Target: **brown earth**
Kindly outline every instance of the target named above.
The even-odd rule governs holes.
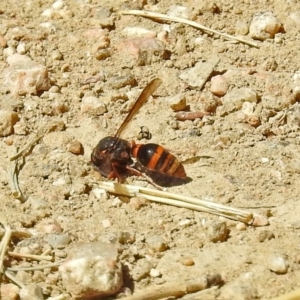
[[[47,67],[52,87],[49,91],[35,95],[13,96],[2,83],[0,90],[2,108],[17,111],[19,118],[14,133],[1,139],[1,210],[7,215],[11,228],[21,230],[38,231],[47,219],[56,220],[73,241],[118,240],[127,231],[131,239],[120,242],[121,260],[134,275],[139,265],[139,260],[151,257],[152,266],[161,273],[157,277],[146,274],[144,278],[132,278],[135,291],[151,285],[191,278],[210,273],[220,272],[224,281],[223,288],[209,290],[201,299],[269,299],[300,287],[299,187],[297,183],[300,170],[299,129],[299,109],[297,95],[293,94],[293,76],[300,68],[300,24],[295,15],[300,18],[300,4],[296,1],[217,1],[214,6],[208,1],[177,1],[176,4],[190,7],[194,20],[208,27],[237,36],[242,23],[248,25],[256,12],[271,11],[282,24],[280,31],[272,38],[257,42],[258,48],[230,41],[185,25],[173,23],[164,47],[168,51],[157,49],[158,53],[129,55],[122,43],[131,38],[123,29],[132,26],[148,29],[155,35],[164,31],[166,23],[135,16],[118,15],[117,10],[142,9],[165,13],[173,3],[169,0],[155,1],[66,1],[62,11],[56,11],[49,17],[41,14],[54,3],[50,1],[6,1],[0,0],[0,33],[7,41],[0,48],[0,69],[7,68],[5,50],[8,46],[15,50],[22,41],[26,46],[26,56]],[[93,191],[101,178],[90,166],[90,154],[100,139],[115,132],[142,88],[154,77],[162,78],[163,83],[122,134],[123,139],[136,140],[141,126],[147,126],[152,134],[151,142],[162,144],[181,160],[196,156],[201,157],[198,161],[185,165],[186,172],[193,180],[185,185],[169,188],[172,192],[224,204],[267,216],[271,225],[265,227],[243,227],[238,222],[199,212],[149,202],[138,210],[126,198],[119,202],[117,196],[97,197]],[[240,117],[240,109],[228,110],[222,107],[223,97],[212,96],[210,77],[202,90],[190,87],[177,76],[184,70],[192,67],[198,62],[218,57],[220,61],[212,75],[225,74],[229,84],[228,93],[235,88],[248,87],[257,93],[260,125],[255,127]],[[44,129],[48,130],[26,158],[19,174],[20,188],[28,200],[23,203],[12,196],[6,173],[10,157],[17,147],[21,148]],[[191,111],[210,109],[211,115],[202,120],[176,121],[167,99],[179,93],[184,94]],[[40,276],[36,273],[29,273],[42,287],[46,297],[65,293],[58,275],[55,285],[49,278],[50,272],[46,271]],[[93,115],[93,111],[82,112],[82,98],[89,95],[96,96],[107,106],[107,112],[102,115]],[[222,221],[226,223],[230,233],[226,241],[213,243],[209,238],[206,227]],[[150,236],[162,236],[169,248],[158,255],[151,253],[145,241]],[[270,260],[278,254],[289,266],[284,275],[270,271]],[[76,155],[68,151],[69,142],[78,140],[84,148],[84,155]],[[52,253],[58,261],[69,247],[53,248]],[[149,186],[144,180],[133,176],[126,180],[131,184]],[[44,246],[33,253],[40,254],[48,247],[43,240],[35,241],[31,241]],[[192,267],[180,261],[180,257],[194,260]],[[118,85],[121,75],[128,79],[129,85]],[[271,93],[273,102],[264,103],[263,97]],[[12,261],[13,265],[23,266],[20,262]],[[18,249],[16,241],[10,250]],[[188,226],[181,225],[187,220]],[[94,30],[103,27],[104,31]]]

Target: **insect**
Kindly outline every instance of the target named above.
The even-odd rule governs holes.
[[[151,139],[152,135],[150,132],[149,128],[145,126],[141,126],[140,129],[140,131],[138,135],[137,139],[140,140],[144,138],[149,139]]]
[[[187,178],[185,170],[183,166],[176,157],[160,145],[152,143],[144,144],[135,144],[135,141],[130,142],[124,139],[120,138],[121,133],[133,117],[150,96],[162,83],[161,79],[157,78],[151,81],[144,89],[136,101],[114,136],[108,136],[102,139],[94,149],[91,155],[91,161],[95,169],[105,177],[109,179],[116,179],[122,184],[128,176],[133,175],[142,176],[150,183],[159,189],[163,186],[169,186],[181,184],[186,182]]]

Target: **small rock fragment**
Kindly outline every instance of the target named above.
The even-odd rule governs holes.
[[[199,62],[193,67],[183,71],[182,72],[179,76],[179,78],[186,82],[189,86],[194,87],[192,88],[202,89],[207,80],[207,79],[213,71],[215,67],[218,63],[220,59],[211,59],[211,60],[204,62]]]
[[[70,236],[67,234],[56,234],[53,233],[46,235],[44,238],[46,242],[50,244],[53,248],[56,248],[60,246],[65,246],[69,244],[71,240]]]
[[[147,277],[153,267],[152,263],[147,259],[145,258],[143,258],[138,260],[136,265],[134,269],[133,269],[131,273],[132,277],[135,281],[139,281]]]
[[[160,277],[161,276],[161,272],[158,270],[153,268],[153,269],[150,270],[150,276],[156,278],[156,277]]]
[[[7,42],[3,35],[1,33],[0,35],[0,46],[1,48],[5,48],[7,46]]]
[[[43,292],[41,287],[34,283],[30,283],[32,284],[29,284],[25,287],[20,290],[20,300],[44,300]]]
[[[263,215],[255,214],[253,218],[252,226],[258,227],[259,226],[265,226],[269,225],[269,221],[267,217]]]
[[[155,253],[156,252],[164,252],[168,247],[164,240],[161,236],[151,236],[146,239],[146,242],[151,250]]]
[[[182,265],[187,266],[193,266],[195,263],[193,259],[191,257],[187,256],[184,256],[179,259],[179,260]]]
[[[171,5],[168,11],[167,10],[167,15],[175,17],[178,17],[187,19],[192,20],[193,18],[192,9],[184,6],[177,5],[173,4],[175,5]]]
[[[289,265],[285,257],[278,255],[273,255],[269,260],[269,269],[275,273],[278,274],[286,274],[288,270]]]
[[[72,153],[77,155],[82,154],[83,154],[83,148],[82,144],[78,141],[76,140],[74,140],[70,142],[67,147],[67,150]]]
[[[181,111],[186,109],[186,99],[184,95],[182,94],[177,94],[169,99],[169,104],[172,110],[175,111]]]
[[[66,261],[58,268],[62,277],[63,284],[66,290],[75,298],[103,297],[117,293],[120,289],[123,283],[122,268],[118,258],[118,249],[112,244],[108,244],[100,242],[95,242],[91,243],[77,243],[70,249]]]
[[[15,300],[19,299],[19,295],[20,291],[19,287],[15,285],[10,283],[6,284],[2,283],[0,287],[0,299],[5,300]]]
[[[129,204],[135,208],[137,210],[141,210],[139,209],[147,203],[147,199],[143,197],[132,197],[129,202]]]
[[[120,244],[133,244],[135,241],[135,236],[134,232],[121,232],[119,236],[119,240]]]
[[[17,95],[36,94],[41,91],[47,91],[50,87],[50,80],[48,77],[48,72],[46,67],[39,64],[27,58],[21,61],[10,63],[10,67],[4,70],[3,74],[4,80],[4,84],[8,86],[12,94]]]
[[[244,300],[248,300],[257,299],[258,297],[258,292],[256,288],[253,283],[249,283],[237,281],[229,284],[226,284],[221,290],[221,299],[230,300],[235,299]]]
[[[281,27],[281,23],[278,20],[273,14],[272,12],[262,12],[264,13],[259,12],[261,13],[256,13],[253,17],[251,22],[249,31],[250,35],[253,39],[264,40],[268,39],[269,38],[274,38],[275,34],[278,33]]]
[[[216,242],[222,242],[226,240],[228,236],[228,230],[226,224],[226,222],[222,221],[209,221],[207,222],[206,222],[204,226],[205,226],[207,236],[209,240],[215,243]]]
[[[41,233],[61,233],[63,230],[59,223],[55,220],[51,219],[44,219],[39,223],[37,224],[35,228]]]
[[[93,116],[97,116],[102,115],[107,112],[107,108],[105,104],[95,96],[85,96],[82,98],[81,111],[82,113],[86,113]]]
[[[214,95],[218,96],[222,96],[225,95],[228,89],[228,85],[229,87],[227,80],[224,76],[220,75],[218,75],[211,78],[211,91]]]
[[[13,127],[16,123],[18,120],[18,116],[16,112],[4,110],[0,110],[0,136],[2,137],[10,135],[12,132],[13,134]]]
[[[128,36],[135,36],[144,37],[155,38],[156,34],[155,32],[142,27],[135,26],[133,27],[127,26],[121,31],[124,33]]]

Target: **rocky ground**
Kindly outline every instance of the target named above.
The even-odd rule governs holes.
[[[300,287],[299,187],[300,159],[299,143],[300,105],[300,4],[296,1],[182,1],[158,0],[140,1],[74,0],[0,1],[0,77],[1,209],[14,233],[6,250],[11,252],[48,257],[41,260],[8,254],[4,263],[18,282],[3,275],[1,285],[1,299],[68,299],[88,296],[81,277],[98,276],[105,274],[109,277],[107,287],[97,283],[98,295],[111,294],[110,299],[120,298],[145,289],[219,273],[223,281],[221,285],[206,290],[190,299],[271,299]],[[256,227],[205,213],[146,201],[142,198],[125,198],[106,193],[97,186],[104,179],[90,165],[90,154],[101,138],[115,133],[141,91],[154,78],[161,78],[163,83],[121,134],[124,139],[137,140],[141,126],[147,126],[152,134],[151,140],[141,139],[142,143],[152,142],[162,145],[184,162],[186,173],[192,180],[186,184],[168,188],[173,193],[194,197],[242,209],[268,218],[269,225]],[[239,42],[183,24],[117,13],[133,9],[145,10],[191,20],[218,31],[242,38],[255,44]],[[18,160],[18,178],[23,197],[16,198],[10,183],[11,156],[35,139],[34,147]],[[101,261],[87,261],[75,271],[67,264],[27,271],[19,268],[42,266],[63,260],[80,258],[87,251],[90,258],[94,253]],[[131,176],[126,181],[131,184],[153,188],[142,178]],[[177,120],[177,111],[196,112],[190,120]],[[92,264],[98,265],[97,270],[92,274]]]

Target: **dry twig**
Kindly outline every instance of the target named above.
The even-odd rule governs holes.
[[[188,20],[183,18],[170,16],[163,14],[148,11],[136,10],[128,10],[124,11],[119,11],[120,14],[127,15],[135,15],[150,18],[166,21],[171,21],[186,24],[196,28],[222,36],[227,39],[229,40],[233,40],[258,48],[258,44],[252,41],[249,41],[242,38],[233,36],[228,34],[217,31],[218,30],[211,29],[198,23],[197,22]]]
[[[99,182],[98,186],[112,193],[129,197],[136,197],[141,196],[151,201],[195,210],[209,213],[221,216],[232,219],[249,224],[253,221],[253,217],[252,213],[238,209],[212,202],[190,197],[179,195],[173,193],[146,188],[130,185],[121,184],[112,182]]]
[[[133,295],[123,298],[123,300],[156,300],[169,297],[180,297],[186,294],[200,291],[210,287],[210,286],[217,285],[217,286],[222,284],[221,275],[217,274],[212,276],[203,276],[199,278],[192,280],[186,280],[182,282],[167,283],[162,285],[157,286],[148,288],[142,291],[138,292]]]
[[[28,259],[40,261],[45,260],[50,261],[52,260],[52,256],[35,255],[29,254],[25,254],[13,252],[8,252],[8,255],[20,258],[26,258]]]

